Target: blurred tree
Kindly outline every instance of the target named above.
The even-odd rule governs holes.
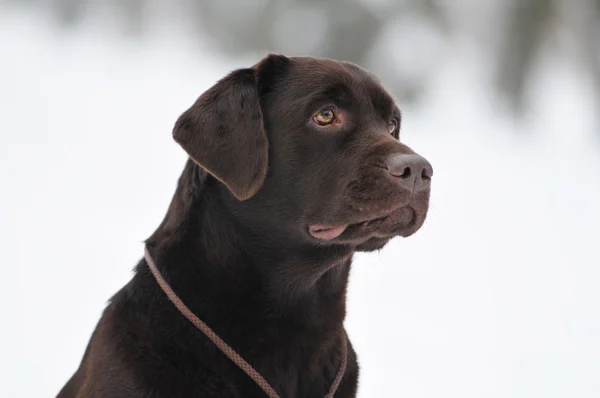
[[[189,23],[203,37],[210,36],[216,48],[229,53],[263,53],[267,51],[322,56],[352,61],[372,69],[383,77],[401,100],[416,99],[436,70],[431,65],[444,63],[439,45],[452,46],[452,36],[461,33],[474,39],[480,51],[494,54],[497,90],[510,100],[515,112],[520,113],[525,109],[525,92],[534,63],[544,44],[566,25],[581,49],[567,55],[576,58],[593,74],[597,87],[596,93],[600,93],[600,0],[495,0],[481,3],[474,0],[471,5],[455,4],[441,0],[175,0],[169,2],[158,0],[3,0],[21,4],[44,6],[49,8],[61,25],[68,28],[79,25],[87,15],[102,8],[123,22],[126,33],[142,34],[153,27],[147,21],[147,9],[182,9]],[[498,25],[501,40],[487,40],[482,36],[480,13],[484,3],[495,4],[504,11],[483,22]],[[492,31],[493,26],[483,26],[485,32]]]

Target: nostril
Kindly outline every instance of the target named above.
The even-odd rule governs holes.
[[[421,176],[422,179],[426,181],[431,180],[431,174],[432,174],[428,168],[424,168],[422,171]]]
[[[402,174],[397,175],[397,177],[405,179],[410,177],[412,173],[411,172],[411,168],[409,167],[405,167],[402,173]]]

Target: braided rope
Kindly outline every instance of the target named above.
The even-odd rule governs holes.
[[[270,385],[257,371],[207,325],[194,314],[182,301],[171,288],[161,275],[148,251],[147,247],[145,247],[145,259],[154,277],[161,288],[168,298],[182,314],[186,318],[197,328],[229,358],[233,362],[242,370],[271,398],[280,398],[276,391]],[[345,335],[342,341],[342,362],[332,385],[328,393],[324,398],[333,398],[340,384],[346,369],[347,361],[347,340]]]
[[[332,384],[328,393],[324,398],[333,398],[342,380],[345,373],[347,362],[347,337],[344,332],[342,340],[342,345],[341,349],[342,363],[341,363],[333,383]]]

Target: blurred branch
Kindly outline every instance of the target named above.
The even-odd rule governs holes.
[[[384,23],[380,18],[375,15],[361,4],[352,2],[344,2],[346,5],[354,8],[351,12],[356,16],[351,20],[343,20],[337,16],[338,8],[341,4],[335,7],[330,7],[329,14],[329,18],[331,26],[330,33],[327,38],[328,43],[327,47],[323,49],[323,56],[331,58],[344,60],[365,65],[367,54],[374,44]]]
[[[600,97],[600,0],[594,0],[592,6],[593,18],[588,30],[591,31],[586,35],[587,39],[587,45],[589,52],[592,72],[594,79],[596,88],[595,90],[596,96],[597,122],[600,123]]]
[[[61,25],[70,26],[76,25],[83,16],[85,6],[83,1],[77,0],[50,0],[49,3],[51,11],[56,17]]]
[[[527,78],[535,56],[539,48],[543,37],[550,35],[551,25],[550,21],[553,11],[553,2],[546,0],[530,0],[524,5],[512,6],[509,15],[509,27],[506,33],[504,47],[499,58],[499,64],[498,89],[509,98],[514,110],[519,114],[523,111],[524,90]]]
[[[211,36],[223,50],[231,52],[260,52],[269,50],[273,47],[270,35],[270,23],[278,17],[280,3],[286,3],[286,1],[265,0],[262,5],[262,10],[257,15],[253,15],[252,19],[240,22],[227,16],[233,11],[219,6],[219,0],[207,0],[192,3],[192,12],[198,22],[195,26],[199,32],[211,34]],[[238,8],[235,12],[243,12]],[[252,3],[248,2],[246,6]]]
[[[137,35],[141,34],[144,27],[144,9],[147,3],[147,0],[115,0],[115,6],[121,8],[124,15],[123,18],[125,23],[124,30],[126,32]]]
[[[323,39],[324,46],[315,49],[311,55],[341,59],[359,63],[365,61],[367,53],[373,45],[384,22],[363,5],[353,0],[331,0],[327,2],[312,0],[305,1],[295,0],[280,1],[268,0],[263,3],[260,11],[250,19],[239,21],[227,17],[231,10],[214,5],[220,0],[211,0],[198,3],[196,7],[197,16],[202,21],[198,28],[209,33],[212,39],[221,47],[231,51],[264,52],[268,51],[279,52],[288,52],[287,48],[282,48],[273,38],[280,33],[273,30],[276,22],[284,13],[309,7],[320,13],[320,17],[325,17],[328,28],[326,35]],[[296,20],[296,24],[302,24],[303,20]],[[302,40],[302,37],[296,37],[295,40]]]
[[[446,30],[450,27],[446,18],[446,16],[442,8],[439,3],[439,0],[421,0],[421,7],[424,13],[435,23],[442,29]]]

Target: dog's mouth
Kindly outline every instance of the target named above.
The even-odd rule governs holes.
[[[330,241],[339,238],[345,241],[375,237],[378,238],[389,238],[395,235],[411,234],[410,230],[414,229],[416,222],[416,215],[414,209],[405,206],[381,217],[374,218],[351,224],[331,225],[323,225],[315,224],[309,226],[309,232],[313,237],[321,240]]]

